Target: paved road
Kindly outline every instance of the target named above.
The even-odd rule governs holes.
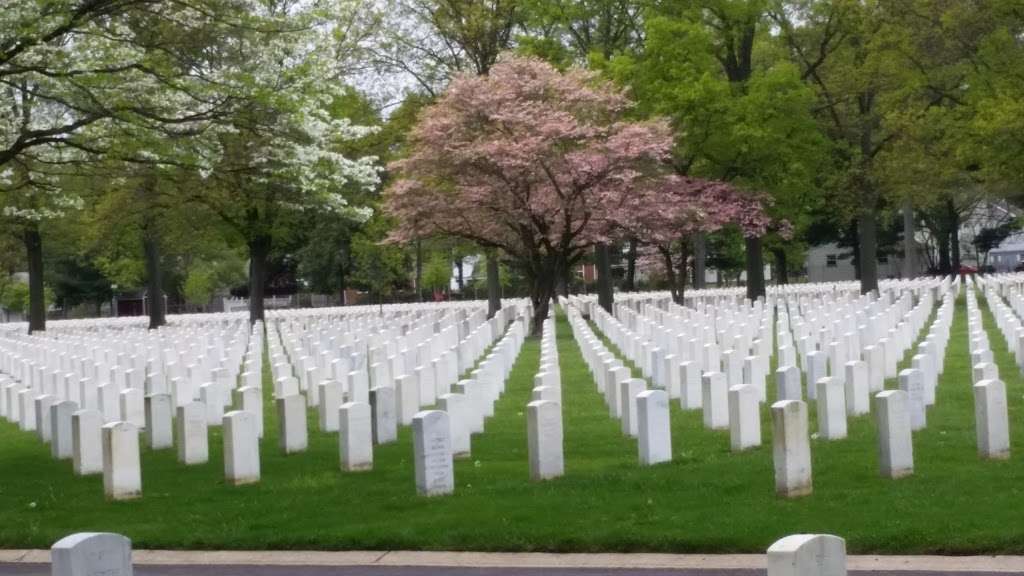
[[[155,566],[136,566],[133,573],[137,576],[752,576],[764,574],[764,570],[690,569],[679,570],[645,569],[630,570],[626,569],[517,568],[392,567],[388,566],[356,566],[336,567],[314,566]],[[990,572],[908,571],[851,571],[850,574],[858,576],[881,576],[885,575],[908,576],[1006,576],[1006,573]],[[0,576],[46,576],[51,573],[47,564],[10,564],[0,563]]]

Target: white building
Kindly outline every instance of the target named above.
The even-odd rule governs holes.
[[[853,264],[852,249],[839,247],[835,242],[808,248],[805,262],[808,282],[826,282],[851,281],[856,279],[856,271]],[[878,262],[878,276],[881,279],[901,277],[903,259],[901,254],[888,257],[879,257]]]

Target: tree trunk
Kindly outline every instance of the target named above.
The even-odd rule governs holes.
[[[347,279],[345,266],[343,264],[339,266],[338,272],[339,274],[339,279],[338,286],[340,299],[339,301],[341,306],[346,306]]]
[[[548,316],[550,303],[555,287],[555,276],[557,272],[557,266],[548,273],[542,273],[538,277],[531,279],[531,300],[534,310],[531,333],[534,336],[541,336],[543,329],[543,322]]]
[[[680,239],[680,259],[678,268],[676,297],[675,302],[680,306],[684,305],[685,288],[687,281],[687,274],[689,255],[689,245],[687,239],[684,237]],[[669,258],[668,263],[671,267],[671,258]]]
[[[42,242],[37,224],[31,223],[26,226],[23,238],[27,255],[29,279],[29,333],[42,332],[46,330],[46,310],[43,273],[43,263]]]
[[[877,253],[877,216],[874,210],[870,210],[861,213],[858,219],[858,229],[859,259],[861,293],[877,292],[878,288]]]
[[[754,301],[765,296],[764,263],[763,257],[762,242],[761,237],[745,237],[747,287],[746,292],[747,298]]]
[[[499,267],[497,251],[493,249],[487,256],[487,265],[486,269],[487,275],[488,303],[488,318],[493,317],[501,308],[500,288]]]
[[[265,317],[264,299],[267,263],[271,246],[271,237],[267,235],[259,235],[249,242],[250,267],[249,288],[249,301],[250,323],[253,324],[258,321],[263,321]]]
[[[916,249],[915,237],[914,214],[912,202],[908,200],[904,203],[903,210],[903,257],[902,276],[906,279],[914,278],[917,274]]]
[[[693,287],[698,290],[706,288],[706,253],[707,249],[706,240],[706,235],[702,232],[694,235],[692,242],[694,251],[693,276]]]
[[[455,259],[455,265],[457,273],[457,284],[460,295],[464,292],[464,268],[463,259],[460,257]]]
[[[422,259],[422,241],[418,238],[415,243],[415,272],[414,287],[417,295],[416,300],[423,303],[422,278],[422,272],[423,266]]]
[[[627,263],[627,267],[624,284],[624,291],[635,291],[635,284],[636,262],[637,256],[637,241],[631,238],[628,242]]]
[[[666,278],[668,283],[671,296],[674,302],[680,304],[678,285],[674,263],[673,263],[670,250],[663,247],[659,247],[659,251],[663,257],[666,270]]]
[[[946,231],[942,231],[938,237],[938,246],[939,258],[938,269],[941,274],[947,275],[951,273],[950,244],[950,234]]]
[[[597,275],[598,304],[611,314],[614,300],[612,285],[610,258],[610,249],[608,245],[604,243],[600,243],[595,246],[595,256]]]
[[[149,330],[156,329],[166,324],[166,320],[163,297],[162,284],[162,271],[160,263],[160,251],[159,240],[156,230],[151,226],[147,226],[143,232],[143,243],[147,280],[147,289],[149,301]]]
[[[950,236],[952,273],[959,274],[961,266],[961,258],[959,228],[959,216],[953,203],[947,201]]]
[[[786,251],[782,248],[774,248],[772,251],[775,261],[777,284],[780,285],[785,285],[789,283],[788,268],[788,263]]]

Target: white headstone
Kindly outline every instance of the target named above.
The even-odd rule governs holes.
[[[638,433],[637,407],[636,398],[638,394],[646,389],[646,381],[638,378],[631,378],[620,384],[620,393],[621,411],[622,417],[620,422],[623,434],[636,437]]]
[[[223,446],[225,473],[225,479],[229,484],[240,485],[259,482],[261,474],[258,430],[255,415],[245,410],[235,410],[225,414],[223,420]]]
[[[648,390],[639,393],[636,398],[638,427],[638,445],[640,465],[645,466],[671,461],[672,457],[672,450],[669,403],[669,397],[665,390]]]
[[[974,385],[974,395],[978,454],[983,458],[996,459],[1008,459],[1010,455],[1010,443],[1007,401],[1005,384],[1000,380],[984,380]]]
[[[371,408],[369,404],[360,402],[348,402],[340,406],[338,410],[339,428],[339,452],[341,469],[345,471],[359,471],[372,469],[373,463],[373,442]]]
[[[924,395],[924,388],[923,375],[921,371],[916,369],[905,369],[899,372],[899,389],[907,392],[908,398],[908,405],[910,416],[911,428],[914,432],[926,428],[926,409]]]
[[[816,397],[817,407],[818,433],[821,438],[829,440],[839,440],[847,437],[847,430],[845,396],[845,387],[842,382],[830,376],[819,379],[816,384],[817,393]]]
[[[715,429],[727,429],[729,425],[728,390],[725,375],[720,372],[707,372],[702,375],[702,393],[703,423],[706,428]]]
[[[412,422],[415,474],[417,491],[419,495],[432,496],[449,494],[454,491],[454,473],[449,418],[445,412],[437,410],[421,411],[415,415]]]
[[[776,493],[785,497],[797,497],[810,494],[812,490],[812,475],[808,429],[807,405],[802,401],[794,400],[785,400],[772,404],[773,430],[773,460],[775,472]]]
[[[899,478],[913,473],[913,448],[907,392],[900,390],[886,390],[875,395],[875,409],[879,443],[879,464],[881,476],[891,478]]]
[[[74,474],[82,476],[101,473],[103,469],[102,429],[103,415],[97,410],[79,410],[72,415],[72,457]]]
[[[773,543],[767,552],[767,576],[847,576],[845,541],[840,537],[829,535],[798,534],[785,537]]]
[[[741,385],[731,387],[728,392],[730,441],[732,451],[740,451],[761,445],[761,432],[759,408],[760,404],[760,393],[756,388],[750,385]]]
[[[178,462],[188,465],[207,463],[208,459],[208,428],[206,408],[201,402],[189,402],[188,404],[178,407],[174,425],[175,430]]]
[[[64,401],[51,405],[50,410],[51,442],[51,455],[56,459],[68,459],[73,457],[73,445],[72,416],[78,409],[77,403],[70,401]]]
[[[438,397],[437,402],[438,409],[448,413],[451,429],[451,439],[453,458],[468,458],[471,453],[471,433],[469,427],[469,408],[465,396],[461,394],[446,393]]]
[[[112,533],[77,533],[64,537],[51,546],[51,576],[133,576],[131,540],[121,535]]]
[[[319,400],[317,408],[318,412],[318,427],[321,432],[335,432],[339,430],[338,409],[342,403],[342,388],[340,383],[332,380],[322,381],[318,384],[318,392]]]
[[[868,376],[868,365],[862,361],[848,361],[845,366],[846,378],[845,384],[846,400],[846,408],[848,416],[857,416],[869,413],[870,409],[870,394]]]
[[[153,394],[145,398],[146,439],[149,448],[153,450],[173,448],[173,400],[169,394]]]
[[[404,375],[396,378],[395,383],[396,410],[399,422],[403,426],[411,425],[413,418],[420,408],[420,391],[418,383],[414,375]]]
[[[698,363],[694,361],[685,361],[678,364],[680,387],[680,407],[685,410],[688,409],[700,409],[702,406],[702,396],[701,373],[700,367]]]
[[[126,500],[140,497],[142,492],[140,452],[139,454],[139,429],[129,422],[115,422],[103,426],[103,477],[104,491],[107,498],[113,500]]]
[[[370,390],[370,400],[373,422],[373,440],[375,444],[386,444],[397,440],[397,422],[394,389],[389,387],[380,387]]]
[[[777,400],[803,400],[802,385],[802,376],[798,367],[794,366],[781,366],[776,371],[776,384]]]
[[[558,402],[543,400],[527,403],[527,428],[530,475],[531,480],[538,481],[558,477],[564,473],[563,449],[563,435],[561,406]]]
[[[244,386],[233,391],[236,396],[235,405],[236,409],[246,411],[252,413],[255,417],[258,438],[263,438],[263,412],[262,393],[259,388],[252,386]]]
[[[276,399],[277,412],[279,429],[279,446],[285,454],[304,452],[308,446],[308,426],[306,410],[306,401],[300,393]]]

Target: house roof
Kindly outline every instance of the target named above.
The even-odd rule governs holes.
[[[998,247],[990,251],[990,254],[1011,253],[1024,252],[1024,241],[1017,241],[1013,242],[1005,242]]]

